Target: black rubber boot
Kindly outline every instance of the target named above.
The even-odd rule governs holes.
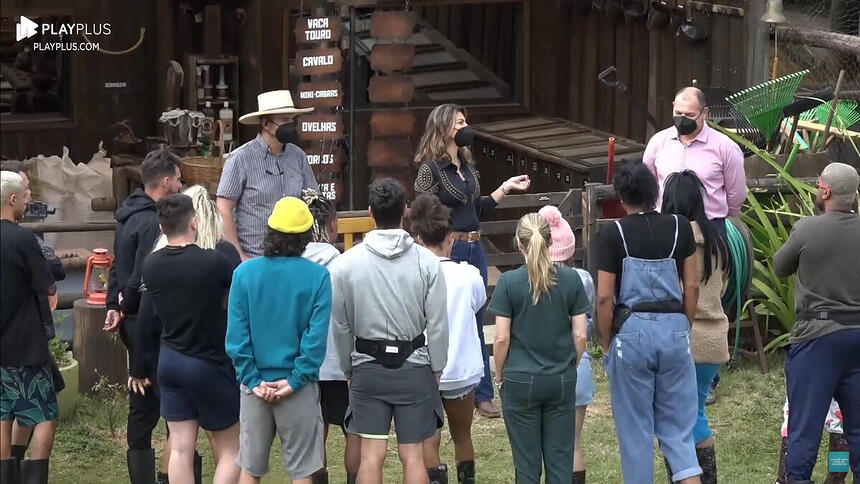
[[[457,464],[457,476],[459,484],[475,484],[475,465],[474,460],[470,461],[464,461]]]
[[[843,434],[835,433],[829,433],[829,452],[848,452],[849,450],[847,442],[845,439]],[[829,472],[824,484],[844,484],[848,473],[846,472]]]
[[[154,449],[131,449],[127,450],[127,465],[131,484],[151,484],[155,483],[155,458]]]
[[[778,467],[778,473],[776,481],[776,484],[787,484],[788,481],[787,476],[787,465],[786,461],[788,448],[788,441],[787,437],[782,437],[780,452],[779,462]]]
[[[441,464],[440,466],[433,468],[428,468],[427,470],[430,484],[448,484],[448,469],[446,464]]]
[[[20,462],[20,484],[48,484],[49,468],[49,463],[48,459],[43,459],[41,460],[25,460]]]
[[[347,474],[347,484],[356,484],[357,476],[357,474]]]
[[[702,469],[701,484],[717,484],[717,473],[716,464],[715,449],[713,445],[711,446],[703,448],[696,448],[696,452],[699,465]]]
[[[586,472],[587,471],[584,470],[580,471],[574,471],[573,478],[572,482],[574,483],[572,484],[585,484],[586,480]]]
[[[157,474],[156,483],[157,484],[169,484],[169,474],[165,473],[159,471]]]
[[[11,484],[19,484],[20,482],[19,460],[13,456],[12,458],[0,460],[0,481],[4,484],[8,483]]]
[[[193,463],[193,469],[195,484],[202,484],[202,457],[196,450]]]
[[[11,445],[11,456],[18,459],[19,463],[25,459],[27,449],[27,445]]]
[[[323,470],[311,476],[313,484],[329,484],[329,476],[327,471]]]

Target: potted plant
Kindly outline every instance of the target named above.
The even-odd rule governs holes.
[[[72,356],[72,351],[70,351],[66,342],[61,340],[58,332],[56,337],[49,342],[50,351],[59,369],[61,375],[65,383],[65,388],[57,395],[60,418],[67,418],[73,416],[78,403],[79,395],[78,387],[79,383],[79,367],[78,363]]]

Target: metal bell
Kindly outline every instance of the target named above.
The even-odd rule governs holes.
[[[767,0],[766,9],[764,15],[759,19],[763,22],[773,24],[780,24],[785,22],[786,18],[783,11],[783,0]]]

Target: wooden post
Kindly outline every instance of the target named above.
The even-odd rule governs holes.
[[[87,304],[85,298],[74,301],[74,323],[73,354],[80,367],[79,386],[77,390],[81,393],[90,393],[94,384],[99,380],[100,376],[104,376],[113,383],[125,384],[128,376],[128,365],[126,351],[117,333],[116,337],[106,333],[102,330],[107,312],[107,307]]]

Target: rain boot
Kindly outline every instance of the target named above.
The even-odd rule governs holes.
[[[0,481],[4,484],[19,484],[20,482],[19,460],[13,456],[12,458],[0,460]]]
[[[432,468],[428,468],[427,470],[430,484],[448,484],[448,469],[446,464],[441,464],[440,466]]]
[[[847,441],[845,439],[843,434],[839,433],[829,433],[829,452],[849,452]],[[846,472],[829,472],[824,484],[844,484],[848,473]]]
[[[356,484],[357,476],[357,474],[347,474],[347,484]]]
[[[49,463],[48,459],[42,459],[40,460],[27,460],[21,461],[20,468],[20,484],[48,484],[49,468]]]
[[[169,476],[167,473],[161,472],[160,471],[157,473],[156,484],[169,484]]]
[[[155,483],[155,455],[154,451],[151,447],[150,449],[131,449],[127,450],[127,465],[131,484],[151,484]]]
[[[572,484],[585,484],[586,480],[586,472],[587,471],[584,470],[580,471],[574,471],[573,478],[572,482],[574,483]]]
[[[18,459],[19,463],[25,459],[27,449],[27,445],[11,445],[11,456]]]
[[[311,476],[313,484],[329,484],[329,475],[327,471],[323,470]]]
[[[779,462],[778,467],[778,475],[776,480],[776,484],[787,484],[787,465],[786,461],[788,448],[788,441],[787,437],[782,437],[780,452]]]
[[[701,484],[717,484],[717,475],[715,451],[715,447],[712,445],[704,448],[696,448],[696,452],[699,465],[703,472],[701,476]]]
[[[193,469],[195,484],[202,484],[202,457],[196,450],[193,463]]]
[[[475,484],[475,465],[474,460],[457,463],[457,476],[459,484]]]

